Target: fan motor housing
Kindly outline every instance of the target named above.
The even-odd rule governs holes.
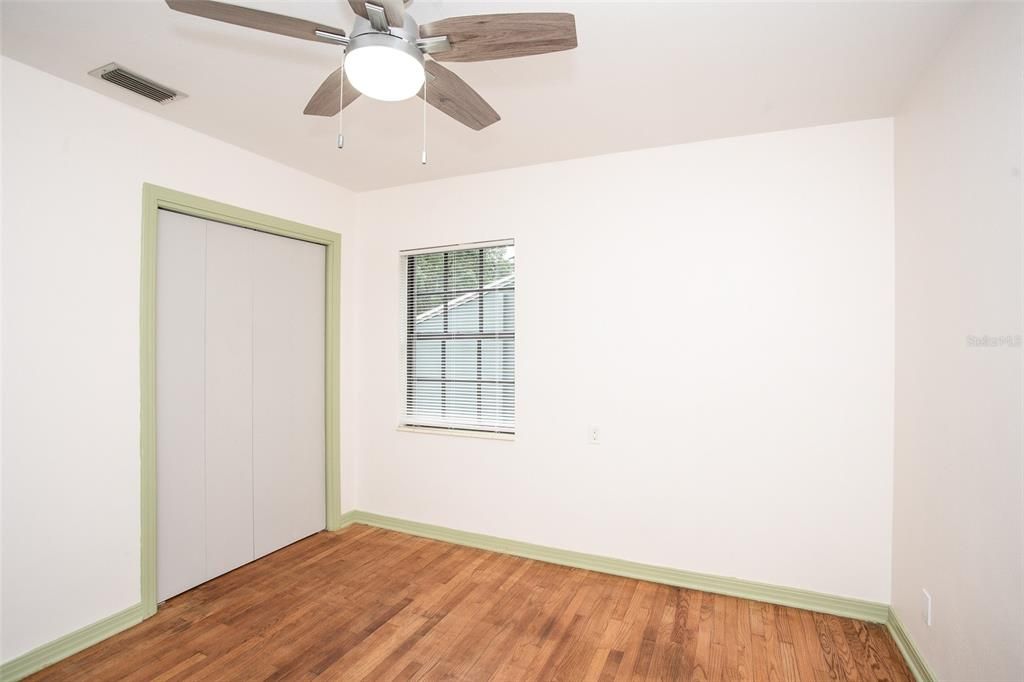
[[[387,32],[376,31],[367,19],[357,16],[346,50],[347,54],[359,48],[374,45],[387,47],[399,50],[415,58],[422,65],[424,61],[423,53],[417,44],[419,30],[417,22],[408,13],[404,17],[404,25],[400,27],[389,27]]]
[[[373,32],[353,37],[349,43],[345,53],[350,53],[363,47],[372,46],[381,46],[401,51],[409,55],[418,61],[422,65],[424,62],[423,54],[416,45],[396,36],[384,33]]]
[[[350,36],[350,45],[363,36],[372,35],[396,38],[416,48],[416,44],[419,37],[419,28],[417,23],[409,14],[405,14],[402,27],[388,27],[388,31],[378,31],[373,28],[369,20],[357,15]]]

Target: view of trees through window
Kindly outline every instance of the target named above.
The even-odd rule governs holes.
[[[514,430],[515,367],[514,344],[515,271],[514,246],[504,245],[406,256],[406,424],[510,432]]]

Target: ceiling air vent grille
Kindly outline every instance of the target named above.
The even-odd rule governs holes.
[[[163,104],[185,97],[183,93],[176,91],[130,71],[115,63],[111,63],[93,70],[89,74],[154,101]]]

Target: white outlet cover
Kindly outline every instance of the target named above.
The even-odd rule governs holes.
[[[932,599],[930,594],[926,589],[922,588],[921,617],[927,626],[931,627],[932,623]]]

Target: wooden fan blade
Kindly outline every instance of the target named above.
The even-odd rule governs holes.
[[[447,36],[452,46],[451,50],[430,54],[435,60],[469,62],[520,57],[572,49],[577,47],[577,40],[574,15],[567,13],[516,13],[453,17],[426,24],[420,27],[421,38]]]
[[[330,117],[339,113],[342,107],[339,101],[339,91],[342,81],[342,68],[340,67],[326,78],[311,98],[305,108],[303,113],[309,115]],[[353,87],[345,77],[344,82],[344,99],[343,106],[347,107],[360,96],[360,92]]]
[[[428,74],[426,88],[426,99],[428,103],[463,124],[475,130],[480,130],[500,120],[500,116],[474,89],[453,72],[433,61],[425,61],[424,68]],[[423,96],[422,89],[419,97]]]
[[[297,18],[210,0],[166,0],[167,5],[173,10],[209,19],[301,39],[337,44],[333,41],[318,37],[315,33],[317,29],[344,36],[345,32],[341,29]]]
[[[401,0],[369,0],[370,4],[374,4],[383,8],[389,26],[401,28],[404,24],[404,15],[405,3]],[[348,0],[352,9],[357,15],[367,19],[370,19],[366,9],[367,0]]]

